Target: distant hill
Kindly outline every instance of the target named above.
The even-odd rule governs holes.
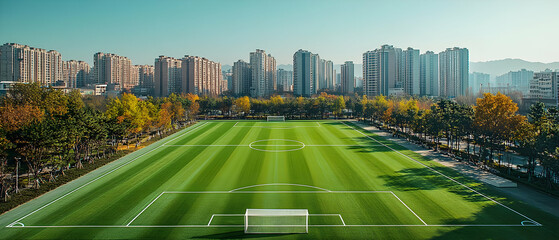
[[[223,71],[228,72],[226,71],[232,70],[232,66],[230,65],[223,65],[221,66],[222,70]]]
[[[554,70],[559,69],[559,62],[547,63],[535,62],[531,62],[520,59],[505,59],[501,60],[497,60],[484,62],[470,62],[469,71],[472,72],[478,72],[490,74],[492,79],[510,71],[517,71],[523,69],[534,71],[544,71],[545,69],[549,69]]]

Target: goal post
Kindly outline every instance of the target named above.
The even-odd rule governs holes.
[[[267,121],[270,122],[284,122],[285,120],[285,116],[267,116]]]
[[[245,233],[251,233],[255,234],[262,233],[275,233],[279,234],[284,233],[308,233],[309,214],[307,209],[247,209],[244,217],[245,219]]]

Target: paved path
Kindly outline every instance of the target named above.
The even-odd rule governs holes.
[[[400,138],[392,137],[392,135],[373,126],[370,126],[354,121],[354,123],[366,130],[371,132],[388,140],[396,142],[400,145],[431,159],[441,164],[452,168],[468,176],[481,180],[479,175],[479,174],[487,176],[486,174],[501,178],[490,173],[481,171],[465,163],[460,162],[436,152],[429,150]],[[519,200],[529,205],[536,207],[553,215],[559,217],[559,199],[553,196],[535,189],[529,186],[523,184],[519,184],[515,187],[495,187],[488,184],[489,187],[498,191],[508,196]],[[504,179],[510,182],[510,180]]]

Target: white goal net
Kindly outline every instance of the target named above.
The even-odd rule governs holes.
[[[270,122],[284,122],[285,120],[285,116],[267,116],[267,121]]]
[[[245,233],[308,233],[308,219],[309,215],[307,209],[247,209],[245,215]]]

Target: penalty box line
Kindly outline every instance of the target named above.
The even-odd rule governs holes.
[[[313,128],[318,127],[322,127],[319,122],[313,122],[316,123],[316,126],[238,126],[238,123],[240,122],[236,122],[233,127],[234,128],[239,128],[237,127],[244,128],[265,128],[280,129],[284,129],[297,128],[301,127],[302,128],[307,127],[311,127]],[[269,124],[273,124],[286,123],[284,122],[256,122],[254,123]]]
[[[154,203],[164,194],[247,194],[245,193],[253,194],[257,193],[261,194],[278,193],[282,194],[291,193],[301,193],[305,194],[310,193],[371,193],[389,193],[392,195],[401,203],[416,217],[425,225],[429,225],[420,217],[392,191],[329,191],[331,190],[325,191],[234,191],[240,189],[236,189],[231,191],[165,191],[161,193],[156,197],[143,209],[129,222],[125,225],[130,227],[132,223]],[[210,225],[212,220],[213,220],[214,216],[244,216],[244,214],[213,214],[208,222],[208,226]],[[344,226],[346,225],[343,219],[340,214],[309,214],[309,216],[316,215],[314,216],[325,215],[339,215],[340,218]]]
[[[49,226],[41,225],[19,226],[5,226],[8,228],[229,228],[244,227],[244,225],[209,225],[211,226],[205,224],[201,225],[132,225],[128,226],[124,225],[67,225]],[[402,224],[400,225],[396,224],[388,225],[309,225],[309,227],[542,227],[539,225],[532,225],[510,224],[448,224],[426,225],[419,224],[417,225]]]
[[[340,219],[343,225],[343,226],[347,226],[341,215],[342,214],[308,214],[309,218],[311,216],[338,216]],[[208,226],[210,226],[212,221],[216,215],[218,217],[221,216],[245,216],[245,214],[212,214],[212,215],[207,225]],[[272,226],[280,226],[278,227],[284,226],[288,226],[288,225],[269,225]],[[311,226],[322,226],[320,225],[308,225]],[[261,226],[266,226],[264,225],[258,225]],[[301,225],[297,225],[295,226],[299,226]]]
[[[485,195],[464,184],[453,178],[448,176],[441,172],[432,168],[421,162],[385,144],[355,128],[351,126],[344,122],[341,122],[346,126],[356,131],[366,137],[378,143],[399,154],[421,165],[442,176],[479,195],[517,214],[523,217],[533,223],[537,226],[542,226],[542,224],[511,208],[497,201],[492,198]]]
[[[205,122],[171,139],[166,141],[165,142],[149,151],[142,154],[124,163],[94,179],[86,183],[59,197],[22,217],[13,222],[5,227],[14,227],[14,225],[19,224],[24,225],[20,221],[43,209],[56,202],[77,191],[90,184],[123,167],[150,153],[164,146],[166,142],[172,141],[184,135],[200,128],[209,122]]]
[[[233,144],[226,145],[214,144],[210,144],[206,145],[202,144],[182,145],[178,145],[174,144],[171,145],[167,144],[163,146],[170,147],[248,147],[252,146],[265,147],[301,147],[302,145],[289,144],[283,145],[273,145],[269,144],[269,145],[262,144],[258,145],[240,144],[235,145]],[[347,144],[348,145],[340,144],[335,144],[331,145],[325,144],[324,145],[318,144],[305,145],[307,144],[303,145],[306,147],[385,147],[384,145],[376,144],[365,145]]]

